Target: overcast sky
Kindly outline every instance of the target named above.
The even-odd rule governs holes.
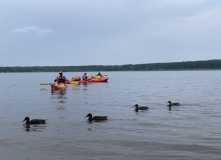
[[[0,66],[59,66],[92,65],[113,65],[136,64],[163,62],[174,62],[217,59],[221,59],[221,0],[0,0]]]

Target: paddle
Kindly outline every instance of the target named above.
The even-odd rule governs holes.
[[[54,83],[42,83],[39,85],[49,85]]]

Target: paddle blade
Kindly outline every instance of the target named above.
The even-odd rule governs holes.
[[[42,83],[39,85],[49,85],[51,83]]]
[[[79,84],[79,81],[73,81],[75,82],[70,82],[70,84]]]

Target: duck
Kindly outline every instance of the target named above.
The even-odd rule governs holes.
[[[25,120],[24,118],[23,122],[26,121],[26,124],[45,124],[47,119],[32,119],[31,121],[29,117],[25,117]]]
[[[150,108],[146,106],[140,106],[139,108],[138,104],[135,104],[135,108],[136,106],[135,111],[138,112],[140,110],[148,110]]]
[[[93,118],[91,113],[88,113],[86,117],[84,118],[88,117],[88,121],[91,122],[94,120],[95,121],[100,121],[107,120],[107,117],[109,116],[94,116]]]
[[[170,101],[167,102],[169,103],[168,106],[179,106],[180,105],[179,101],[178,103],[173,103]]]

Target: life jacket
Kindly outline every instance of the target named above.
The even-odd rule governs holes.
[[[87,80],[88,77],[85,75],[83,75],[82,78],[83,80]]]
[[[66,79],[63,75],[62,77],[58,76],[56,80],[58,84],[59,83],[63,83],[67,80]]]

